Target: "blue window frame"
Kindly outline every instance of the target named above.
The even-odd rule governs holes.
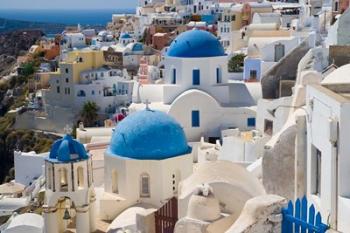
[[[198,69],[194,69],[193,72],[193,85],[200,85],[200,70]]]
[[[218,84],[222,82],[221,76],[221,72],[220,68],[216,68],[216,80]]]
[[[198,110],[194,110],[193,112],[192,110],[192,127],[200,127],[200,112]]]
[[[247,118],[247,126],[250,127],[255,127],[256,125],[256,118]]]
[[[176,84],[176,69],[173,69],[172,82],[172,84]]]

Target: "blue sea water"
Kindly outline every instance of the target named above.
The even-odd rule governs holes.
[[[106,25],[106,23],[111,21],[112,14],[134,14],[136,9],[83,9],[79,10],[61,9],[41,9],[36,10],[16,9],[0,9],[0,18],[12,19],[17,20],[36,22],[52,23],[56,23],[70,25],[74,25],[78,24],[85,25]]]

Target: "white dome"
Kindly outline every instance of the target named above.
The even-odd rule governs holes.
[[[337,69],[324,78],[322,82],[320,83],[325,84],[339,84],[350,83],[350,75],[349,77],[350,71],[350,64],[348,64],[343,66],[342,66]]]

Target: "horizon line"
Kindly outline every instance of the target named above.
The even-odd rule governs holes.
[[[111,10],[109,11],[118,10],[135,10],[137,9],[131,7],[129,8],[117,8],[113,9],[109,8],[0,8],[0,10],[71,10],[69,11],[78,10]]]

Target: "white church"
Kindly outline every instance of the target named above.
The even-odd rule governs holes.
[[[105,194],[100,203],[100,218],[107,220],[112,220],[125,209],[136,204],[146,204],[157,209],[177,194],[179,182],[192,174],[192,148],[188,146],[185,134],[180,125],[170,116],[162,112],[152,110],[146,107],[146,109],[132,114],[119,123],[113,133],[110,144],[105,153],[104,160],[104,188]]]
[[[140,84],[136,85],[134,91],[133,102],[129,108],[131,112],[143,110],[148,100],[151,109],[159,110],[169,114],[177,120],[182,126],[189,141],[199,141],[201,137],[212,142],[219,138],[222,130],[232,128],[238,128],[242,130],[249,130],[255,128],[256,102],[261,96],[261,89],[260,84],[228,81],[228,57],[219,41],[215,36],[208,32],[199,30],[192,30],[180,34],[172,43],[168,49],[163,61],[164,67],[164,80],[162,84]]]

